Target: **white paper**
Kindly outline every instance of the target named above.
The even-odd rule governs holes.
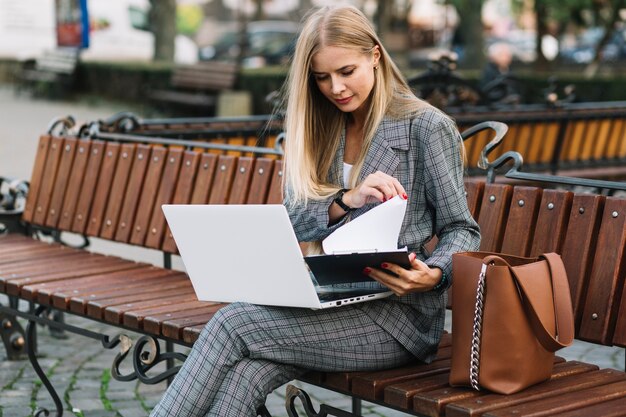
[[[323,249],[326,254],[337,254],[341,253],[397,251],[399,234],[408,202],[399,195],[375,207],[364,214],[338,228],[326,238],[322,242]]]

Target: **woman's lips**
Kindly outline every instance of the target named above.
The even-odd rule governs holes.
[[[344,105],[350,102],[351,101],[353,97],[351,95],[350,97],[339,99],[335,99],[336,102],[341,105]]]

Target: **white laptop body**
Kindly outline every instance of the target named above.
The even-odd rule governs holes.
[[[316,309],[333,307],[387,297],[393,292],[374,289],[343,294],[332,293],[332,300],[321,301],[299,246],[285,207],[281,205],[162,205],[163,211],[198,299],[202,301],[229,302],[247,302],[255,304],[311,308]]]

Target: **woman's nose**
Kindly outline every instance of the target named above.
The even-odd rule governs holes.
[[[331,90],[332,88],[332,93],[336,95],[339,94],[345,90],[345,85],[340,80],[336,79],[332,79],[332,83]]]

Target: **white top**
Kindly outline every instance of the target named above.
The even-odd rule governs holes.
[[[353,167],[353,165],[343,162],[343,179],[344,187],[348,188],[349,179],[351,171]]]

